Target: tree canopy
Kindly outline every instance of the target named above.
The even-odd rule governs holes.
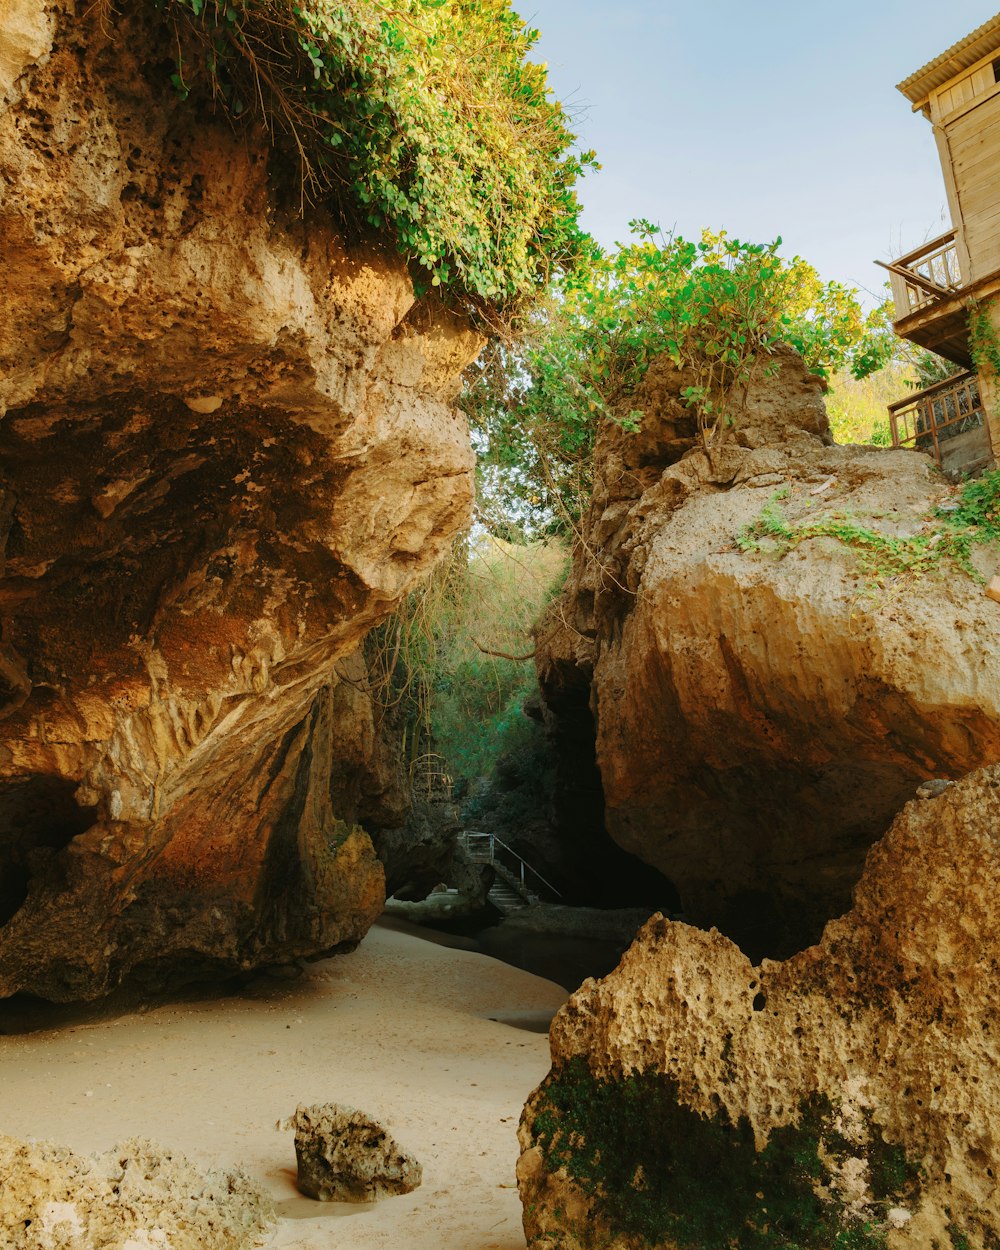
[[[548,303],[524,314],[509,341],[493,344],[472,372],[464,402],[479,441],[485,510],[521,518],[530,528],[574,521],[587,494],[589,454],[601,419],[635,427],[645,415],[631,403],[652,360],[664,354],[693,378],[684,393],[707,446],[725,437],[733,421],[731,402],[780,340],[795,346],[813,371],[825,377],[840,368],[860,378],[880,368],[894,353],[896,342],[885,307],[866,313],[856,292],[836,282],[824,282],[808,262],[779,256],[780,238],[768,244],[743,243],[722,232],[705,232],[698,243],[661,234],[646,221],[636,221],[634,241],[609,254],[593,246],[584,261],[554,284]]]

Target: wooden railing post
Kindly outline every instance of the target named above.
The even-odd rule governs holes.
[[[888,411],[893,447],[918,447],[919,440],[929,437],[937,464],[942,465],[941,442],[975,426],[981,426],[986,419],[986,409],[981,392],[982,380],[970,371],[966,372],[933,385],[888,406]],[[936,408],[940,404],[941,416],[939,421]]]
[[[962,286],[962,276],[958,258],[955,231],[951,231],[891,262],[875,261],[888,271],[897,321],[927,305],[952,294]]]

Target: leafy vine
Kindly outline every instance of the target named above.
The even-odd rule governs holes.
[[[1000,338],[990,316],[991,303],[971,301],[968,312],[968,322],[970,353],[977,372],[981,373],[986,369],[1000,377]]]
[[[882,589],[891,581],[916,579],[939,568],[947,560],[980,585],[986,580],[972,561],[975,545],[1000,543],[1000,469],[964,484],[955,503],[934,510],[923,533],[906,536],[887,534],[843,512],[834,512],[810,521],[793,521],[786,516],[780,503],[788,494],[787,488],[772,495],[756,521],[742,528],[736,537],[737,548],[747,553],[771,552],[781,557],[808,539],[833,538],[853,550],[870,589]]]

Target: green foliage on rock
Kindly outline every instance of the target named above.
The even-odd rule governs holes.
[[[418,788],[426,774],[446,774],[456,782],[474,783],[491,772],[498,753],[515,749],[533,734],[522,709],[525,699],[536,692],[531,628],[562,580],[567,564],[567,550],[559,543],[508,544],[483,533],[472,539],[466,536],[456,543],[451,559],[370,636],[365,650],[377,698],[398,728],[402,753]]]
[[[970,552],[974,543],[1000,543],[1000,470],[995,470],[963,484],[958,493],[956,507],[947,511],[938,510],[938,515],[953,533],[967,540],[966,550]]]
[[[983,301],[971,300],[968,311],[969,347],[975,371],[981,378],[1000,379],[1000,338],[993,320],[997,305],[996,297]],[[989,415],[994,420],[1000,418],[1000,412],[994,399]]]
[[[765,1147],[758,1151],[748,1122],[730,1123],[724,1113],[704,1118],[683,1104],[675,1081],[656,1073],[635,1073],[616,1079],[594,1078],[583,1058],[577,1057],[550,1074],[535,1097],[531,1130],[550,1174],[560,1169],[589,1197],[597,1221],[584,1228],[576,1223],[571,1230],[577,1243],[595,1247],[627,1240],[629,1245],[670,1246],[690,1250],[883,1250],[889,1228],[884,1215],[894,1205],[912,1206],[919,1196],[920,1172],[897,1145],[883,1142],[877,1128],[869,1123],[869,1141],[865,1147],[846,1141],[838,1128],[838,1116],[828,1102],[816,1097],[800,1107],[797,1123],[773,1130]],[[838,1198],[834,1181],[840,1163],[860,1153],[871,1181],[870,1216],[859,1216]]]
[[[530,700],[539,701],[538,685],[533,672],[524,674],[523,692],[508,703],[507,711],[496,721],[489,739],[490,754],[475,774],[467,774],[471,783],[465,790],[462,807],[465,818],[476,828],[483,828],[485,822],[492,828],[512,834],[517,841],[531,836],[534,830],[547,824],[552,803],[556,763],[552,743],[543,724],[530,716],[526,708]]]
[[[903,580],[914,580],[947,567],[960,570],[980,585],[987,581],[973,561],[976,546],[1000,544],[1000,469],[965,483],[950,502],[927,513],[918,533],[898,533],[901,522],[911,526],[913,519],[891,513],[881,517],[857,517],[835,510],[817,516],[788,518],[781,504],[788,496],[788,489],[774,493],[755,522],[741,529],[735,540],[742,552],[783,556],[806,541],[826,538],[838,541],[853,552],[869,589],[880,590]]]
[[[1000,340],[990,314],[993,301],[983,302],[973,301],[969,307],[968,316],[969,346],[976,372],[993,376],[1000,375]]]
[[[545,66],[527,60],[539,33],[524,24],[506,0],[399,0],[391,5],[361,0],[157,0],[177,27],[175,88],[199,107],[220,106],[232,117],[261,118],[276,144],[297,163],[306,196],[331,200],[346,217],[394,237],[399,251],[418,269],[421,284],[438,287],[481,308],[505,308],[537,292],[555,270],[575,264],[585,248],[574,185],[594,154],[577,152],[564,110],[548,91]]]
[[[877,368],[892,355],[892,335],[882,308],[866,315],[855,293],[838,283],[822,281],[814,268],[799,258],[787,260],[778,255],[779,242],[752,245],[706,231],[699,243],[659,235],[647,221],[633,222],[636,240],[611,255],[598,252],[563,278],[546,307],[533,310],[517,327],[518,343],[501,345],[473,372],[464,404],[494,463],[506,476],[497,483],[508,510],[534,508],[574,523],[588,494],[588,457],[600,420],[612,420],[628,428],[639,423],[644,415],[632,402],[653,359],[667,355],[686,376],[683,398],[694,415],[706,447],[722,441],[732,428],[739,403],[753,378],[769,367],[770,350],[781,340],[797,347],[812,370],[825,377],[838,368],[860,376]]]

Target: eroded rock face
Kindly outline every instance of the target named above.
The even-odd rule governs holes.
[[[251,1250],[267,1243],[276,1220],[272,1204],[261,1189],[241,1173],[203,1173],[182,1155],[141,1139],[131,1139],[100,1156],[86,1157],[53,1143],[23,1142],[0,1136],[0,1165],[4,1179],[0,1205],[0,1230],[3,1245],[11,1250],[151,1250],[168,1245],[173,1250]]]
[[[826,919],[846,909],[867,848],[927,777],[954,777],[1000,758],[1000,675],[995,660],[1000,614],[975,582],[949,565],[920,579],[873,588],[855,550],[831,538],[810,539],[782,555],[765,541],[757,553],[740,550],[736,536],[770,505],[790,524],[838,514],[892,536],[930,531],[928,520],[948,489],[928,459],[910,452],[829,445],[819,385],[789,348],[778,355],[779,371],[753,383],[735,440],[709,457],[695,448],[692,425],[677,395],[685,380],[665,365],[652,372],[636,405],[647,412],[642,433],[633,438],[609,431],[598,450],[597,486],[584,537],[596,559],[579,552],[563,599],[541,630],[538,674],[555,715],[580,679],[589,681],[608,832],[623,848],[656,867],[678,887],[683,910],[696,924],[717,925],[755,956],[787,954],[817,939]]]
[[[422,1182],[422,1165],[390,1136],[383,1126],[355,1108],[334,1104],[314,1106],[300,1105],[284,1127],[295,1129],[298,1187],[303,1194],[316,1200],[365,1203],[374,1202],[386,1197],[413,1192]]]
[[[529,1245],[574,1250],[610,1245],[626,1250],[732,1246],[747,1250],[778,1244],[810,1248],[988,1250],[1000,1230],[1000,1036],[997,1026],[1000,768],[994,765],[957,782],[936,798],[908,803],[883,840],[870,851],[851,911],[828,925],[820,943],[781,963],[766,960],[757,968],[724,936],[655,917],[646,925],[616,971],[602,982],[587,982],[556,1016],[551,1033],[553,1070],[529,1101],[522,1123],[519,1175]]]
[[[243,967],[358,941],[382,905],[382,872],[366,835],[353,828],[331,780],[344,744],[338,709],[364,669],[337,664],[436,561],[471,513],[472,457],[465,426],[451,405],[459,374],[480,343],[450,312],[416,300],[404,266],[373,246],[347,245],[319,210],[299,221],[274,198],[266,136],[236,135],[184,103],[171,88],[157,29],[118,23],[110,40],[97,14],[23,0],[0,39],[0,247],[5,263],[0,307],[0,726],[0,995],[24,988],[54,998],[94,997],[137,968],[152,977],[164,970]]]

